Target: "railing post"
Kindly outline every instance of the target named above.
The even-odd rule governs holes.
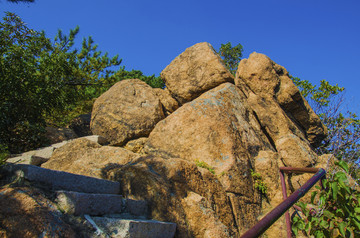
[[[258,237],[262,234],[277,220],[294,204],[310,190],[310,188],[314,186],[327,172],[323,169],[319,169],[317,173],[311,178],[307,182],[280,204],[270,212],[255,225],[249,230],[240,237],[243,238],[253,238]]]

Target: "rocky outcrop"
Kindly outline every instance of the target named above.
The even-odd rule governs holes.
[[[152,89],[138,79],[125,80],[118,83],[96,100],[93,110],[91,125],[92,133],[101,135],[109,141],[111,145],[101,145],[83,138],[73,140],[54,150],[51,158],[41,167],[118,181],[121,185],[121,195],[127,199],[146,200],[149,205],[149,216],[154,219],[177,223],[176,237],[237,237],[243,233],[282,201],[281,185],[279,177],[279,168],[284,166],[301,167],[324,166],[325,157],[318,158],[313,149],[326,135],[326,129],[292,82],[285,68],[275,63],[265,55],[254,53],[248,58],[241,61],[235,78],[226,70],[219,57],[208,43],[200,43],[189,48],[171,62],[161,74],[166,83],[166,89]],[[268,230],[267,237],[285,237],[285,224],[282,218]],[[297,188],[307,180],[309,175],[294,175],[287,179],[289,191]],[[260,174],[268,188],[266,196],[255,189],[253,171]]]
[[[233,82],[234,80],[233,76],[225,67],[220,57],[216,53],[212,46],[208,43],[204,42],[203,43],[199,43],[187,49],[173,60],[161,73],[161,78],[165,81],[166,87],[177,101],[181,104],[191,101],[203,93],[225,82]]]
[[[142,81],[137,79],[131,79],[127,80],[124,80],[117,83],[95,101],[93,108],[90,128],[91,127],[93,134],[104,136],[109,141],[111,145],[124,145],[127,141],[141,137],[147,136],[158,122],[165,117],[159,98],[156,96],[151,87]]]
[[[241,61],[238,68],[235,81],[237,86],[244,82],[250,89],[255,94],[263,98],[267,98],[270,100],[275,100],[293,122],[304,132],[307,139],[312,145],[316,146],[325,138],[327,131],[319,118],[310,107],[306,100],[302,97],[300,92],[290,78],[289,74],[285,68],[275,63],[265,55],[257,53],[252,53],[249,58]]]

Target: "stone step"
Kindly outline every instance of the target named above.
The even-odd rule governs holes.
[[[109,194],[96,194],[82,193],[70,191],[57,191],[56,193],[57,199],[56,199],[59,206],[63,211],[69,214],[76,215],[82,215],[86,214],[94,216],[109,214],[123,214],[123,213],[135,216],[147,217],[148,210],[147,209],[147,202],[140,200],[135,200],[123,198],[121,195]]]
[[[91,217],[93,221],[100,230],[108,236],[115,238],[170,238],[174,237],[176,229],[176,224],[168,222],[163,222],[152,220],[128,219],[120,219],[105,217]]]
[[[86,176],[69,173],[61,171],[52,170],[39,167],[33,165],[21,164],[14,164],[8,163],[4,168],[8,171],[14,173],[18,176],[23,177],[28,180],[50,187],[53,191],[59,190],[63,190],[80,192],[87,193],[110,194],[119,194],[120,190],[120,183],[112,181]]]

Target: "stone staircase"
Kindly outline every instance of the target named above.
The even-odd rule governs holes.
[[[9,164],[5,167],[8,172],[14,173],[18,177],[37,184],[54,192],[59,209],[65,213],[76,216],[83,216],[96,230],[94,237],[135,238],[169,238],[174,237],[176,227],[176,223],[163,222],[147,219],[148,211],[148,206],[146,201],[127,199],[120,195],[120,183],[112,181],[74,174],[61,171],[57,171],[26,164]]]

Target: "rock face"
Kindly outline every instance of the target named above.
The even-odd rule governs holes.
[[[234,79],[230,72],[226,69],[220,57],[216,53],[212,46],[208,43],[204,42],[195,45],[187,49],[170,63],[161,73],[161,78],[164,79],[167,88],[175,99],[181,104],[183,104],[197,97],[201,94],[225,82],[233,82]]]
[[[42,167],[117,181],[121,183],[121,194],[124,198],[147,201],[149,205],[149,214],[151,218],[177,224],[176,237],[238,237],[253,225],[282,201],[281,185],[279,175],[279,167],[285,166],[298,167],[312,167],[324,165],[323,157],[319,159],[313,149],[326,135],[326,129],[292,82],[285,68],[275,63],[265,55],[254,53],[247,59],[241,61],[235,78],[225,69],[220,59],[208,43],[200,43],[189,48],[166,67],[161,76],[166,82],[166,89],[152,89],[144,83],[136,79],[120,81],[95,101],[91,122],[92,132],[106,138],[111,144],[105,146],[82,138],[71,141],[60,147],[55,149],[51,157]],[[266,233],[267,237],[286,237],[285,220],[280,218]],[[269,188],[265,198],[256,188],[252,171],[259,173]],[[308,179],[307,175],[295,175],[287,180],[289,189],[296,189]]]
[[[111,145],[124,145],[127,141],[141,137],[147,136],[151,131],[158,121],[164,118],[164,114],[162,108],[159,98],[155,95],[151,87],[142,81],[137,79],[132,79],[128,80],[124,80],[117,83],[97,99],[94,104],[90,126],[93,134],[100,135],[108,139]]]
[[[295,86],[290,78],[289,74],[285,68],[275,63],[265,55],[257,53],[252,53],[249,58],[241,61],[237,70],[236,85],[242,84],[243,81],[257,96],[269,98],[274,98],[280,106],[289,117],[295,123],[304,131],[306,136],[310,143],[316,146],[326,137],[327,130],[323,125],[318,116],[313,111],[305,99],[301,95],[297,87]]]
[[[4,188],[0,190],[0,214],[1,218],[0,220],[1,228],[5,228],[5,232],[3,232],[1,237],[58,237],[56,238],[65,237],[77,237],[76,234],[69,225],[64,222],[61,218],[61,213],[56,209],[56,205],[46,198],[36,189],[24,187],[18,188]]]
[[[84,138],[80,138],[70,142],[56,150],[49,161],[43,164],[41,167],[55,170],[59,170],[71,173],[94,177],[102,178],[102,169],[109,164],[125,164],[134,159],[139,157],[139,155],[125,149],[117,147],[105,146],[101,146],[101,145]]]

